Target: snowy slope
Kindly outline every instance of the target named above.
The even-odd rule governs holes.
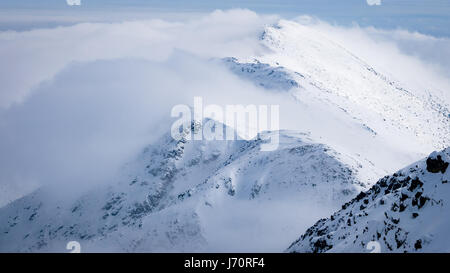
[[[355,198],[349,202],[344,204],[341,210],[333,214],[330,218],[320,220],[288,248],[288,252],[369,252],[365,249],[370,241],[376,241],[380,243],[382,252],[450,252],[450,238],[447,233],[450,226],[449,210],[450,194],[450,147],[440,152],[434,152],[426,159],[413,164],[389,176],[382,178],[368,192],[362,192]]]
[[[269,50],[264,55],[225,60],[228,66],[232,66],[233,72],[262,86],[288,92],[301,103],[296,111],[299,130],[311,132],[311,137],[318,142],[326,143],[338,151],[349,154],[360,155],[364,170],[372,166],[365,162],[369,161],[375,165],[376,171],[367,170],[367,176],[360,178],[374,182],[379,178],[427,155],[430,151],[442,149],[450,145],[450,102],[447,97],[441,95],[441,90],[434,90],[431,83],[422,82],[425,88],[401,82],[387,72],[389,68],[374,67],[313,27],[282,19],[276,25],[266,27],[261,37],[261,43]]]
[[[394,77],[376,69],[335,42],[313,29],[297,23],[281,20],[276,26],[267,28],[262,36],[262,42],[274,53],[261,56],[259,61],[275,66],[280,66],[296,72],[300,83],[304,86],[312,85],[322,91],[319,96],[323,96],[323,99],[331,99],[350,114],[364,121],[368,127],[372,128],[375,132],[396,129],[404,131],[425,145],[440,149],[448,146],[450,139],[450,130],[449,123],[450,113],[449,108],[450,102],[438,96],[439,92],[431,90],[418,89],[412,89],[405,83],[398,82]],[[377,116],[385,123],[380,123],[373,119]],[[316,89],[311,91],[319,93]]]
[[[317,216],[325,216],[339,207],[343,200],[348,200],[364,187],[354,176],[358,168],[343,164],[340,158],[344,157],[324,145],[311,142],[307,135],[295,132],[283,131],[280,137],[280,148],[272,152],[261,152],[260,147],[270,133],[251,141],[175,141],[168,133],[156,143],[147,147],[137,159],[125,166],[118,182],[91,191],[73,199],[49,198],[53,189],[43,188],[0,209],[0,251],[65,251],[65,244],[71,240],[78,240],[86,251],[282,251],[284,245],[295,238],[295,232],[304,229],[315,221]],[[314,213],[305,213],[305,208],[315,207]],[[202,127],[198,124],[192,130],[197,130]],[[288,209],[290,214],[283,213]]]

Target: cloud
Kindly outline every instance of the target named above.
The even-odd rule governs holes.
[[[2,59],[0,66],[0,81],[3,85],[3,89],[0,95],[0,108],[7,108],[13,103],[19,103],[24,100],[37,85],[44,80],[50,79],[59,71],[73,61],[84,61],[103,60],[128,57],[141,58],[149,60],[165,60],[174,49],[181,49],[207,58],[212,57],[223,57],[233,55],[252,55],[262,50],[257,40],[258,34],[263,26],[274,21],[274,17],[266,16],[259,16],[255,13],[247,10],[233,10],[231,11],[217,11],[194,20],[188,20],[184,22],[171,22],[159,20],[137,21],[110,24],[104,23],[84,23],[69,27],[60,27],[52,29],[41,29],[23,32],[0,32],[0,55]]]
[[[450,38],[438,38],[431,36],[399,29],[390,31],[370,28],[363,30],[376,41],[382,41],[385,43],[390,43],[395,45],[401,53],[415,57],[429,66],[434,70],[437,70],[443,74],[447,75],[447,78],[450,78]]]
[[[251,83],[241,80],[222,65],[176,49],[166,60],[146,60],[134,58],[124,58],[113,60],[99,60],[84,62],[73,62],[58,73],[51,79],[40,84],[26,100],[19,104],[15,104],[0,113],[0,186],[11,190],[0,192],[0,206],[42,185],[51,184],[56,186],[58,196],[69,195],[76,191],[82,191],[91,186],[114,181],[121,166],[135,157],[147,145],[164,133],[169,132],[171,123],[170,111],[173,106],[179,104],[192,105],[194,96],[201,96],[205,98],[205,103],[226,104],[250,104],[254,103],[269,104],[276,100],[259,89]]]
[[[367,4],[371,6],[375,5],[379,5],[377,6],[381,5],[381,0],[366,0]]]
[[[440,38],[400,29],[388,30],[379,29],[372,27],[361,27],[356,24],[350,27],[339,26],[330,24],[313,17],[305,16],[301,16],[295,20],[324,34],[328,38],[339,44],[378,70],[389,76],[401,82],[403,86],[419,92],[427,91],[436,93],[439,97],[444,98],[447,103],[450,101],[450,80],[450,38]]]
[[[81,0],[66,0],[67,5],[72,6],[80,6],[81,4]]]

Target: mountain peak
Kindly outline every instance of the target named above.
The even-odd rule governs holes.
[[[118,181],[82,194],[71,200],[57,200],[49,197],[54,191],[50,188],[43,188],[0,209],[0,251],[13,250],[22,252],[35,251],[65,251],[65,243],[71,240],[78,240],[86,251],[182,251],[217,250],[226,248],[230,243],[235,250],[250,251],[259,246],[259,250],[278,251],[293,238],[295,230],[313,223],[316,215],[304,214],[301,222],[284,212],[288,207],[292,214],[300,215],[307,204],[314,207],[318,214],[324,216],[338,208],[342,200],[349,200],[351,196],[364,187],[355,176],[357,169],[342,162],[345,156],[334,151],[325,145],[312,142],[306,134],[293,131],[264,132],[259,139],[230,141],[182,140],[176,141],[166,134],[153,144],[146,147],[138,157],[124,167]],[[229,225],[234,226],[236,217],[255,218],[267,224],[260,228],[256,237],[254,229],[222,230]],[[274,133],[280,134],[280,145],[277,150],[268,152],[260,150],[260,145]],[[238,236],[250,240],[248,245],[228,240],[217,242],[226,233],[233,237]],[[236,207],[244,206],[250,209],[244,211],[230,209]],[[278,232],[277,241],[272,240],[274,231]]]

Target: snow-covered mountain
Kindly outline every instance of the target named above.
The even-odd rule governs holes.
[[[60,200],[48,198],[51,189],[43,188],[0,209],[0,251],[64,251],[66,243],[71,240],[78,240],[86,251],[187,251],[226,250],[281,251],[283,245],[292,240],[295,231],[313,223],[318,215],[325,216],[340,206],[343,200],[348,200],[364,187],[355,177],[357,169],[341,162],[341,155],[322,144],[313,143],[306,134],[284,131],[280,133],[280,148],[272,152],[260,152],[260,146],[271,133],[262,134],[261,138],[250,141],[198,141],[182,139],[176,142],[168,133],[156,143],[147,147],[137,159],[126,166],[117,182],[84,194],[72,200]],[[201,130],[200,123],[193,123],[192,131]],[[314,214],[303,215],[310,207],[314,207]],[[267,225],[255,229],[254,225]],[[240,239],[229,243],[230,238]],[[246,240],[250,245],[242,244]],[[286,216],[285,210],[291,211]]]
[[[304,231],[319,219],[330,215],[362,191],[366,191],[381,177],[417,160],[433,150],[450,146],[450,102],[437,90],[400,82],[382,68],[372,66],[315,29],[293,22],[282,20],[276,25],[267,27],[262,31],[260,42],[267,50],[264,54],[242,58],[229,57],[219,61],[242,80],[247,80],[283,96],[293,103],[285,106],[290,115],[282,131],[262,133],[257,139],[236,141],[174,140],[168,133],[146,147],[136,158],[121,169],[115,181],[88,190],[58,196],[58,186],[48,185],[0,209],[0,252],[66,251],[67,241],[80,241],[83,251],[162,251],[166,252],[187,251],[282,251]],[[377,230],[386,232],[386,245],[396,250],[411,250],[419,239],[424,250],[446,250],[436,243],[427,244],[439,237],[446,224],[439,215],[447,214],[444,195],[448,174],[425,172],[423,162],[394,175],[396,182],[381,181],[369,191],[370,200],[360,194],[342,213],[353,213],[342,218],[365,214],[364,219],[346,228],[340,238],[331,235],[325,245],[311,236],[317,231],[319,236],[327,236],[338,219],[319,222],[288,251],[311,251],[328,250],[329,244],[337,251],[365,251],[363,244]],[[414,213],[420,214],[415,221],[428,221],[430,232],[422,236],[408,230],[411,219],[404,220]],[[261,151],[260,145],[274,134],[280,134],[280,145],[276,151]],[[370,230],[364,232],[365,219],[376,221],[380,211],[389,207],[386,223],[369,224]],[[201,123],[194,122],[190,129],[196,134],[202,129]],[[417,175],[422,184],[408,192]],[[384,182],[389,190],[372,193]],[[439,155],[448,162],[448,149]],[[406,226],[394,226],[393,221],[398,219]],[[395,240],[405,241],[398,247],[392,245]],[[396,198],[403,199],[403,189],[408,197],[399,203]],[[400,209],[409,214],[400,219]],[[329,224],[329,230],[316,229]],[[397,211],[390,210],[396,201]],[[358,240],[350,236],[361,233]],[[378,205],[381,197],[386,205]],[[436,194],[435,189],[444,189]]]
[[[447,233],[450,226],[449,210],[450,192],[450,147],[440,152],[433,152],[428,158],[413,164],[389,176],[382,178],[368,192],[362,192],[349,202],[344,204],[341,210],[335,213],[329,218],[320,220],[288,248],[288,252],[369,252],[365,249],[370,241],[380,242],[382,252],[450,252],[450,238]]]
[[[384,134],[391,131],[403,132],[411,138],[415,137],[420,144],[440,149],[448,146],[450,141],[449,110],[449,96],[446,91],[432,88],[432,83],[419,85],[399,81],[384,68],[372,66],[340,45],[316,30],[307,26],[285,20],[281,20],[277,25],[266,28],[261,38],[262,43],[272,52],[259,57],[255,61],[267,64],[279,70],[281,66],[284,70],[289,71],[292,78],[301,88],[294,93],[300,100],[308,92],[313,92],[314,96],[325,103],[339,107],[351,117],[360,121],[368,127],[372,129],[375,134]]]
[[[372,66],[324,34],[309,26],[290,21],[280,20],[276,25],[266,27],[260,38],[261,43],[268,49],[265,54],[243,58],[227,58],[223,61],[237,75],[267,89],[285,92],[294,98],[299,104],[295,111],[295,122],[287,125],[303,132],[310,132],[313,139],[320,143],[325,143],[341,153],[350,154],[358,157],[363,170],[360,174],[361,179],[374,184],[380,177],[393,172],[425,156],[431,151],[444,149],[450,145],[450,97],[445,91],[434,87],[432,83],[413,84],[399,80],[388,72],[388,68]]]

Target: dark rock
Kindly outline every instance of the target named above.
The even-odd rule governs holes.
[[[407,195],[402,193],[400,200],[402,202],[406,200],[406,199],[410,197]]]
[[[325,252],[333,247],[331,246],[333,245],[328,245],[327,241],[323,239],[318,239],[314,244],[313,252],[317,253],[320,252]]]
[[[422,183],[417,177],[411,181],[411,184],[409,188],[407,189],[412,192],[412,190],[413,192],[416,188],[424,186],[423,185],[423,181]]]
[[[406,208],[408,206],[406,206],[402,203],[401,203],[399,208],[399,212],[403,212]]]
[[[415,249],[417,250],[422,248],[422,242],[420,239],[416,241],[414,245]]]
[[[434,159],[430,157],[426,160],[427,167],[427,171],[433,173],[439,173],[437,172],[445,173],[447,168],[449,164],[448,162],[443,161],[441,156],[439,155],[437,155],[436,159]]]
[[[397,204],[398,203],[393,203],[391,207],[391,211],[392,211],[396,212],[399,207]]]
[[[430,198],[426,197],[421,196],[419,199],[418,207],[419,209],[423,207],[425,205],[426,201],[430,200],[428,199]]]
[[[356,196],[355,200],[356,198],[356,201],[359,201],[365,197],[366,197],[367,194],[365,192],[361,192]]]

